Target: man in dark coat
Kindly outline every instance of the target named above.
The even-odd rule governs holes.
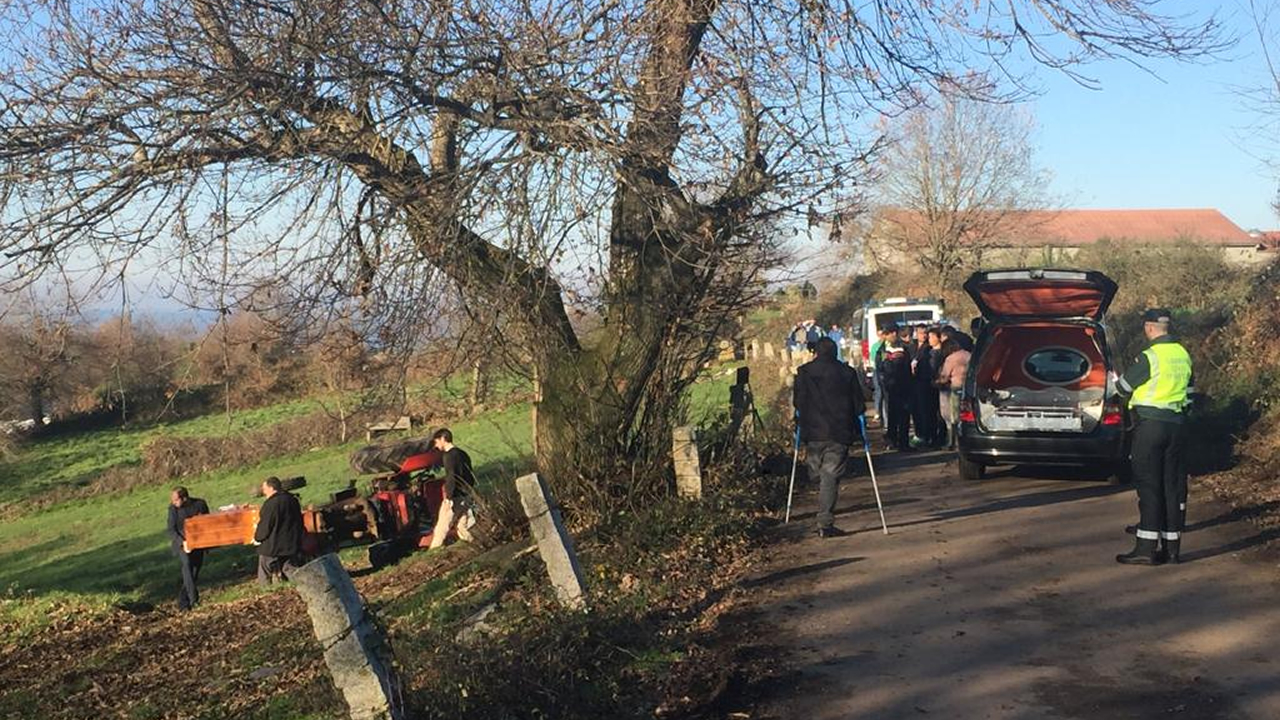
[[[797,412],[801,441],[805,443],[809,475],[819,479],[818,533],[823,538],[846,534],[834,526],[834,515],[839,481],[845,473],[849,447],[860,437],[859,418],[865,411],[865,401],[861,381],[856,370],[838,361],[835,344],[830,338],[821,338],[814,344],[816,359],[799,367],[793,389],[793,401]]]
[[[913,380],[909,361],[905,349],[894,331],[885,342],[878,370],[884,392],[885,400],[886,425],[889,444],[900,451],[906,452],[911,450],[910,439],[910,409],[913,386]]]
[[[171,541],[171,549],[180,560],[182,583],[178,600],[178,608],[184,612],[193,608],[199,603],[199,595],[197,586],[198,576],[203,563],[204,549],[188,550],[186,545],[185,520],[193,516],[209,513],[208,504],[202,499],[190,497],[187,488],[179,486],[173,489],[168,510],[167,531]]]
[[[304,529],[300,503],[295,496],[283,490],[280,480],[275,477],[270,477],[262,482],[262,493],[267,498],[260,511],[258,523],[255,529],[254,538],[259,557],[258,580],[260,584],[269,585],[282,575],[285,579],[300,566],[298,560]]]
[[[924,326],[916,326],[915,331],[916,336],[911,346],[910,353],[912,376],[911,406],[912,418],[915,428],[915,434],[921,445],[931,444],[936,440],[937,394],[933,384],[933,351],[928,338],[928,329]]]

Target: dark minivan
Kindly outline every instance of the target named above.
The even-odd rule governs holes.
[[[1103,475],[1123,477],[1126,468],[1125,417],[1114,386],[1117,378],[1102,319],[1117,290],[1117,284],[1101,272],[1052,269],[1017,269],[975,272],[963,286],[982,313],[960,407],[958,445],[960,474],[967,479],[981,479],[987,467],[998,464],[1087,466]]]

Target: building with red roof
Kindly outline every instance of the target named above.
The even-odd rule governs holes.
[[[959,222],[969,227],[980,226],[987,240],[982,247],[983,264],[1051,264],[1055,258],[1074,255],[1079,249],[1105,241],[1124,245],[1157,246],[1185,242],[1221,249],[1227,261],[1242,265],[1258,264],[1274,258],[1280,245],[1280,233],[1246,232],[1215,208],[1186,209],[1075,209],[1019,211],[1003,213],[967,213]],[[923,214],[889,207],[872,219],[867,257],[874,266],[896,265],[906,260],[910,242],[903,242],[904,237],[927,231]]]

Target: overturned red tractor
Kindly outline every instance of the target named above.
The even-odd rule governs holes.
[[[431,526],[437,516],[443,497],[443,481],[433,473],[441,466],[441,453],[433,447],[429,439],[421,438],[384,446],[367,446],[356,451],[350,458],[351,468],[360,474],[372,474],[367,493],[361,494],[353,478],[348,487],[332,494],[329,501],[320,505],[309,505],[303,510],[304,536],[301,550],[303,555],[313,557],[353,545],[369,544],[369,562],[375,569],[393,562],[414,549],[428,547],[432,539]],[[197,549],[252,544],[258,517],[258,506],[242,505],[187,519],[185,528],[188,549]],[[307,485],[304,477],[283,480],[286,491]]]

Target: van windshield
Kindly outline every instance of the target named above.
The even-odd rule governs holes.
[[[908,324],[914,324],[933,321],[936,317],[933,310],[917,310],[891,311],[877,311],[874,316],[877,330],[883,330],[892,325],[901,326]]]

